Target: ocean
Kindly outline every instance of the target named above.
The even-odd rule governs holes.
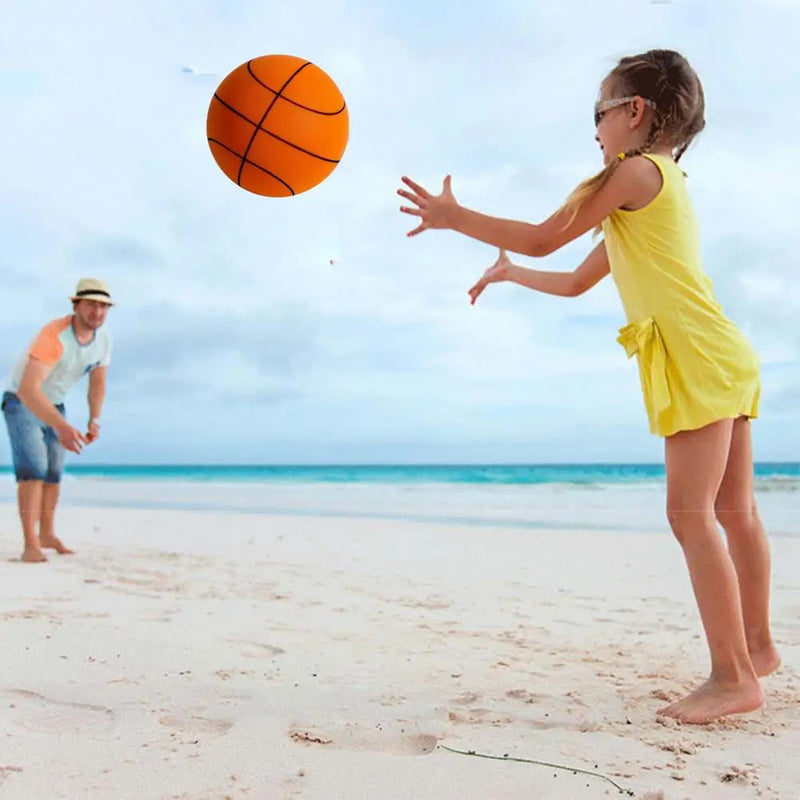
[[[664,464],[449,464],[355,465],[75,465],[68,466],[68,472],[75,477],[90,477],[117,480],[244,482],[380,483],[403,483],[504,484],[508,485],[549,484],[578,485],[664,482]],[[755,477],[760,481],[800,483],[800,462],[792,463],[760,463],[755,466]]]
[[[113,465],[69,464],[62,483],[62,504],[166,509],[271,515],[344,516],[376,519],[401,519],[453,525],[527,527],[533,529],[578,529],[642,532],[669,531],[665,515],[665,484],[663,464],[640,464],[284,465]],[[800,463],[758,463],[756,467],[755,490],[761,514],[771,535],[800,536]],[[12,472],[7,466],[0,481],[0,502],[14,503],[15,490]]]

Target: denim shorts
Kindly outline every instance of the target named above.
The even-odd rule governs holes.
[[[54,429],[37,418],[20,400],[15,393],[5,391],[2,396],[2,409],[8,431],[11,447],[16,481],[39,480],[48,483],[56,484],[60,482],[63,471],[65,451],[58,439],[58,435]],[[64,417],[65,409],[63,403],[55,406]]]

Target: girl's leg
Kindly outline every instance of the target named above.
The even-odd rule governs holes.
[[[726,533],[729,551],[737,572],[746,640],[752,663],[758,676],[768,675],[780,666],[780,658],[771,638],[769,622],[770,560],[769,547],[756,505],[753,488],[753,463],[750,420],[742,416],[734,422],[728,462],[715,505],[716,516]]]
[[[705,723],[722,716],[755,710],[763,706],[763,695],[747,649],[738,581],[733,562],[716,525],[714,505],[725,472],[731,441],[733,420],[726,418],[697,430],[680,432],[666,439],[667,515],[673,531],[683,549],[711,656],[711,675],[707,682],[680,701],[660,710],[659,713],[689,723]]]

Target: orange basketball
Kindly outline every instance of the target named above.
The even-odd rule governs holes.
[[[251,60],[234,69],[219,85],[210,103],[207,118],[207,136],[210,149],[217,164],[229,178],[243,188],[256,194],[274,197],[283,197],[302,193],[322,182],[340,162],[348,140],[349,120],[345,101],[337,86],[326,73],[312,63],[292,55],[266,55]]]

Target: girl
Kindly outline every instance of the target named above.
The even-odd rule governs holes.
[[[490,283],[510,281],[547,294],[574,297],[587,291],[610,273],[618,289],[628,322],[617,338],[630,358],[636,353],[651,433],[665,437],[667,515],[672,531],[683,549],[710,652],[710,677],[701,687],[657,712],[687,723],[705,723],[726,715],[761,709],[764,700],[758,677],[772,673],[781,664],[769,628],[770,552],[754,499],[750,419],[757,416],[760,391],[759,362],[754,350],[735,325],[724,316],[701,265],[699,234],[679,159],[704,125],[704,93],[696,73],[681,55],[671,50],[654,50],[622,59],[603,82],[594,112],[597,141],[603,154],[604,170],[578,186],[559,210],[539,225],[486,216],[458,205],[446,176],[441,194],[433,195],[405,176],[399,194],[414,204],[400,210],[421,220],[409,237],[429,229],[450,229],[499,248],[500,256],[469,291],[472,304]],[[510,263],[506,250],[541,258],[592,229],[602,230],[604,237],[575,271],[566,273],[532,270]],[[729,548],[725,549],[715,522],[723,526]]]

